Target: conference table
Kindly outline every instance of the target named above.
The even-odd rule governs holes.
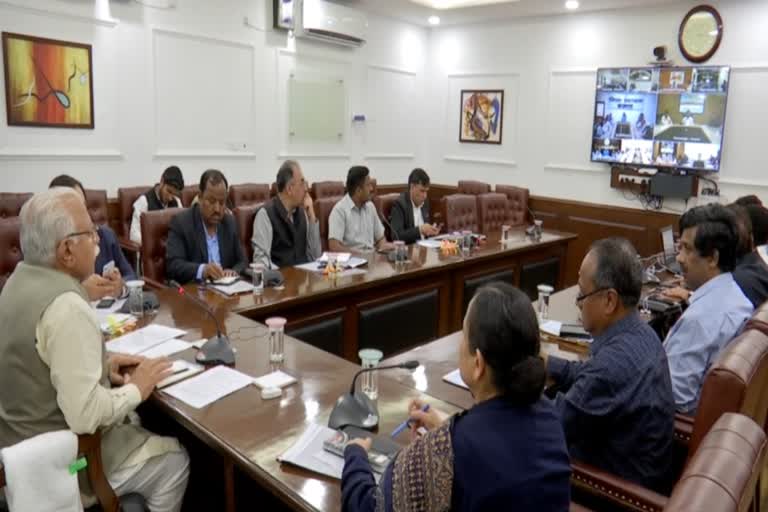
[[[204,298],[213,308],[226,307],[231,311],[260,322],[272,316],[285,317],[288,321],[286,330],[297,338],[324,350],[352,361],[358,361],[357,355],[359,348],[376,347],[387,356],[459,330],[466,307],[475,290],[487,282],[499,280],[518,286],[532,298],[536,297],[536,287],[544,282],[558,289],[563,288],[568,245],[576,235],[545,229],[540,240],[534,241],[520,228],[511,230],[509,241],[500,243],[500,233],[489,233],[485,241],[468,256],[445,254],[439,250],[414,244],[408,247],[408,261],[404,264],[396,264],[388,260],[387,255],[373,252],[354,254],[367,260],[367,264],[360,269],[337,276],[330,276],[293,267],[281,269],[285,282],[282,288],[267,288],[262,295],[246,294],[228,297],[211,290]],[[403,317],[417,321],[402,322]]]
[[[242,496],[263,506],[267,498],[277,499],[262,510],[336,511],[341,509],[340,482],[277,461],[277,457],[287,450],[312,422],[326,425],[336,399],[348,390],[354,374],[361,367],[289,336],[285,340],[285,361],[280,365],[269,364],[267,328],[226,308],[217,308],[213,314],[228,334],[236,352],[235,369],[255,378],[279,369],[297,378],[297,383],[284,389],[282,397],[264,401],[255,385],[248,386],[201,409],[195,409],[161,391],[156,391],[140,411],[146,427],[156,432],[179,437],[192,455],[192,472],[185,510],[236,510],[236,501]],[[216,335],[216,323],[187,299],[171,290],[158,290],[157,294],[161,305],[157,314],[143,318],[140,325],[152,323],[174,327],[188,331],[183,339],[191,341]],[[379,428],[382,433],[389,433],[406,418],[408,402],[415,398],[424,399],[449,412],[457,412],[458,408],[399,383],[393,376],[408,370],[396,370],[380,376],[378,405],[381,419]],[[193,361],[194,348],[179,354],[180,358]],[[203,298],[210,292],[189,290]],[[407,443],[407,434],[403,434],[397,441]]]

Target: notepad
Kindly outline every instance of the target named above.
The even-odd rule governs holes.
[[[540,331],[553,336],[560,336],[560,332],[562,327],[562,322],[554,320],[549,320],[543,322],[539,324]]]
[[[279,370],[258,378],[253,379],[253,383],[259,387],[262,388],[276,387],[281,388],[294,384],[297,380],[296,378]]]
[[[469,389],[461,377],[459,368],[443,376],[444,381],[456,386],[461,387],[468,390]]]
[[[428,239],[424,240],[421,240],[417,241],[417,245],[423,247],[433,249],[439,249],[441,246],[441,241],[432,239]]]
[[[324,252],[318,261],[325,262],[329,260],[329,256],[335,256],[337,262],[341,264],[346,264],[351,257],[351,253],[345,252],[333,253],[335,252]]]
[[[212,288],[227,295],[235,295],[243,293],[247,293],[252,292],[254,288],[252,283],[247,281],[242,280],[238,280],[228,284],[214,284],[209,286]]]
[[[194,408],[201,409],[253,383],[253,378],[243,373],[224,366],[217,366],[195,377],[183,381],[164,390],[164,392]]]
[[[227,276],[214,280],[214,283],[218,285],[229,285],[239,280],[239,276]]]
[[[186,331],[157,324],[150,324],[150,325],[114,339],[106,343],[106,348],[109,352],[133,355],[139,354],[170,339],[185,335]]]

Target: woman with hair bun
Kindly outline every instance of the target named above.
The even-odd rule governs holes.
[[[560,419],[550,401],[542,396],[546,377],[544,362],[540,357],[539,329],[535,313],[528,297],[519,290],[505,283],[493,283],[478,290],[471,302],[465,316],[459,351],[460,374],[474,398],[475,406],[451,418],[416,399],[408,406],[415,440],[399,453],[377,485],[367,458],[370,440],[352,440],[345,450],[345,465],[342,478],[342,510],[350,512],[471,511],[568,511],[570,502],[570,463]],[[424,426],[428,433],[418,436],[416,431]]]

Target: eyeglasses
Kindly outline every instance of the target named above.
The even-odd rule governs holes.
[[[97,229],[94,225],[88,230],[71,233],[64,237],[64,239],[74,238],[80,236],[89,235],[92,239],[96,238],[98,234]]]
[[[575,299],[575,303],[578,305],[584,301],[585,299],[598,293],[606,291],[611,289],[613,288],[602,287],[604,288],[599,288],[588,293],[578,295]]]

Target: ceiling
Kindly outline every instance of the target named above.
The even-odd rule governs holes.
[[[427,27],[427,18],[432,15],[438,15],[441,19],[441,25],[448,25],[478,23],[495,20],[529,16],[555,15],[573,12],[580,12],[668,4],[671,0],[580,0],[581,7],[575,11],[568,11],[564,5],[566,0],[332,0],[337,2],[373,13],[396,18]],[[470,6],[447,9],[431,8],[424,4],[439,6],[446,5],[470,5]]]

